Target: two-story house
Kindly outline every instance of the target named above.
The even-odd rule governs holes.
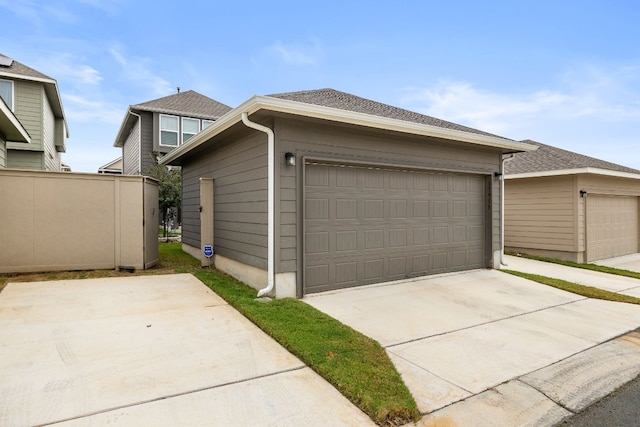
[[[185,142],[194,135],[208,126],[232,108],[192,90],[191,90],[134,105],[129,106],[117,135],[114,146],[122,148],[122,156],[121,165],[123,174],[130,175],[140,174],[157,163],[157,159]]]
[[[60,95],[56,80],[11,58],[0,55],[0,119],[0,142],[0,165],[9,168],[57,171],[62,171],[61,153],[65,152],[65,141],[68,136],[67,126]]]

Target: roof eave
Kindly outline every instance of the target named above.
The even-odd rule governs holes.
[[[5,77],[13,79],[18,79],[43,83],[47,97],[49,100],[54,114],[57,118],[61,118],[64,122],[65,128],[65,136],[69,138],[69,133],[67,121],[65,115],[57,82],[55,79],[24,75],[25,74],[9,73],[0,71],[0,77]]]
[[[150,107],[142,105],[133,105],[129,107],[135,110],[144,111],[162,114],[166,114],[204,119],[217,120],[220,116],[216,115],[212,115],[200,114],[187,111],[174,110],[165,108],[155,107]]]
[[[585,174],[590,174],[621,178],[636,179],[640,180],[640,174],[597,168],[589,167],[579,168],[559,170],[553,170],[510,174],[505,174],[505,179],[519,179],[545,177]]]
[[[17,118],[5,103],[0,99],[0,132],[3,133],[7,140],[12,142],[31,143],[31,137]]]
[[[260,110],[265,110],[362,126],[376,129],[393,131],[415,135],[427,136],[497,148],[506,153],[531,151],[536,150],[537,146],[493,136],[478,134],[389,118],[335,108],[263,96],[254,96],[220,118],[210,126],[193,137],[185,144],[173,150],[161,159],[161,164],[167,164],[176,160],[212,137],[225,130],[241,120],[241,113],[246,111],[249,115]]]
[[[130,130],[130,125],[138,116],[132,112],[132,107],[129,107],[124,117],[113,145],[115,147],[123,147],[127,137]]]

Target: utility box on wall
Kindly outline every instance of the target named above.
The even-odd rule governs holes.
[[[3,231],[0,247],[0,273],[127,268],[144,269],[154,266],[158,261],[158,241],[157,236],[159,223],[158,200],[158,183],[149,177],[30,171],[3,169],[0,173],[0,221]]]

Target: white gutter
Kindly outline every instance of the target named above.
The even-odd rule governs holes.
[[[270,128],[248,120],[248,112],[242,112],[241,116],[242,122],[248,127],[266,133],[268,138],[268,252],[267,287],[259,290],[257,297],[261,297],[270,293],[274,287],[274,213],[275,191],[274,179],[275,161],[275,141],[273,132]]]
[[[505,165],[506,162],[512,160],[515,156],[514,152],[508,157],[502,158],[502,165],[500,178],[501,190],[501,196],[500,200],[501,206],[501,216],[500,220],[501,224],[501,245],[500,264],[504,266],[508,266],[504,258],[505,254],[505,233],[504,229],[505,219]]]
[[[581,168],[558,170],[554,170],[535,172],[509,174],[505,179],[514,179],[531,178],[555,176],[583,174],[592,174],[615,177],[633,179],[640,179],[640,174],[628,172],[616,171],[592,167],[585,167]]]
[[[263,96],[254,96],[221,117],[211,125],[194,136],[186,143],[174,149],[162,158],[161,164],[167,164],[180,157],[192,149],[206,142],[211,138],[229,128],[238,122],[242,113],[251,114],[260,110],[292,114],[294,115],[362,126],[376,129],[389,130],[414,135],[427,136],[498,148],[508,151],[531,151],[536,150],[537,146],[494,136],[438,127],[436,126],[377,116],[335,108]]]
[[[141,122],[141,117],[139,114],[135,113],[130,110],[129,113],[137,117],[138,121],[137,126],[138,124],[138,145],[137,143],[138,151],[138,173],[143,175],[142,166],[142,146],[141,127],[142,123]],[[124,151],[124,143],[122,147],[123,156],[123,160],[122,165],[123,165],[122,172],[124,175],[124,158],[125,160]]]

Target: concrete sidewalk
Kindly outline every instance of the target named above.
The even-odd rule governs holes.
[[[611,267],[633,271],[640,272],[640,253],[636,253],[634,254],[618,257],[597,261],[596,260],[595,264]]]
[[[522,257],[512,256],[505,256],[505,260],[508,265],[504,268],[528,273],[541,275],[583,285],[594,287],[622,294],[638,297],[640,297],[640,279],[626,277],[577,268],[546,262],[533,260]],[[621,264],[625,264],[630,267],[635,262],[636,256],[630,261],[622,260]],[[603,261],[609,264],[615,264],[621,259],[617,258],[612,258],[614,259]]]
[[[306,302],[380,342],[385,348],[417,401],[420,411],[426,415],[418,424],[422,426],[443,425],[552,425],[611,392],[640,373],[640,336],[632,331],[640,326],[640,306],[589,299],[494,270],[482,270],[423,278],[306,296]]]
[[[134,425],[172,426],[181,425],[197,426],[220,425],[252,426],[256,425],[315,426],[338,425],[351,426],[374,425],[372,421],[326,382],[226,303],[192,275],[173,275],[8,284],[0,295],[0,426],[62,425],[69,426]]]

